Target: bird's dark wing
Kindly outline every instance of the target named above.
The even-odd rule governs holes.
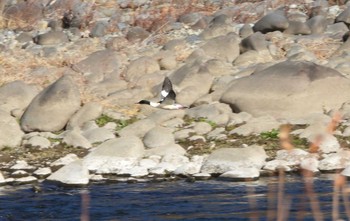
[[[165,77],[162,87],[161,94],[161,98],[160,103],[161,103],[166,100],[169,100],[175,102],[176,96],[176,95],[173,89],[172,84],[169,78],[167,77]]]

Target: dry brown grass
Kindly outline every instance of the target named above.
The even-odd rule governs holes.
[[[86,89],[86,82],[84,77],[80,73],[76,73],[70,70],[70,66],[78,62],[94,51],[98,50],[98,44],[91,39],[91,44],[86,44],[78,49],[66,50],[59,50],[55,56],[46,57],[37,55],[22,49],[9,50],[0,54],[0,85],[2,85],[17,80],[21,80],[28,84],[34,84],[41,88],[44,88],[66,73],[72,73],[73,79],[78,86],[81,93],[83,102],[99,100]],[[42,68],[46,68],[47,73],[44,72],[38,75],[32,74],[33,71]]]
[[[167,29],[167,24],[170,21],[176,21],[182,15],[194,12],[199,12],[206,15],[210,15],[211,14],[220,8],[220,5],[214,5],[209,3],[205,4],[200,3],[198,0],[173,0],[169,5],[163,1],[153,1],[151,8],[146,10],[139,8],[135,8],[133,17],[134,17],[132,25],[139,26],[151,32],[164,33]],[[143,15],[147,15],[146,17]]]
[[[315,55],[317,59],[324,60],[326,60],[330,58],[333,54],[339,47],[343,42],[341,42],[338,40],[330,38],[326,38],[326,39],[319,41],[315,41],[301,42],[300,44]]]

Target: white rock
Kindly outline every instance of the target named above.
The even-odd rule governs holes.
[[[270,116],[263,116],[259,117],[250,119],[247,123],[234,129],[230,131],[230,134],[236,134],[245,136],[253,134],[259,134],[263,132],[267,132],[273,130],[271,129],[275,129],[279,128],[280,124],[276,119]]]
[[[228,135],[224,134],[225,132],[225,128],[221,127],[218,128],[216,128],[212,131],[207,134],[207,138],[211,140],[222,140],[228,137],[226,136]]]
[[[60,137],[58,135],[51,132],[41,132],[37,134],[40,136],[46,138],[58,139]]]
[[[23,177],[15,179],[13,182],[17,184],[26,184],[30,183],[37,182],[37,178],[33,176],[25,176],[27,177]]]
[[[148,173],[148,169],[144,167],[139,166],[135,166],[130,168],[125,168],[121,169],[118,173],[118,175],[130,175],[132,177],[139,177],[146,176],[150,173]]]
[[[6,181],[2,173],[1,172],[0,170],[0,185],[6,183]]]
[[[201,172],[210,173],[224,173],[230,171],[240,170],[240,168],[255,167],[260,170],[265,164],[267,156],[263,147],[256,145],[246,147],[242,148],[221,148],[216,150],[211,153],[202,165]]]
[[[84,104],[84,106],[79,109],[70,119],[67,124],[66,128],[69,129],[71,129],[75,127],[79,127],[83,125],[85,122],[96,119],[97,118],[101,115],[103,110],[103,106],[100,104],[96,102],[91,102]]]
[[[189,158],[185,156],[180,155],[176,155],[168,154],[169,155],[165,155],[162,159],[161,162],[165,162],[170,163],[176,165],[181,165],[189,162]]]
[[[163,175],[170,172],[174,172],[177,168],[182,166],[185,164],[189,163],[189,159],[187,157],[179,155],[167,155],[165,156],[164,156],[159,164],[156,165],[158,166],[151,168],[149,168],[149,173],[152,174]]]
[[[156,147],[169,145],[174,143],[175,141],[175,139],[171,129],[163,127],[157,126],[156,126],[145,134],[143,141],[146,147],[149,148],[154,148]]]
[[[21,160],[17,160],[15,165],[14,165],[11,167],[9,168],[12,170],[33,170],[36,168],[33,166],[27,165],[29,164],[25,161]]]
[[[117,126],[118,125],[114,122],[109,122],[107,123],[102,127],[108,130],[113,133],[115,133]]]
[[[1,130],[0,137],[0,150],[4,148],[5,147],[16,147],[20,145],[24,134],[15,118],[13,117],[8,113],[2,110],[0,110],[0,132]]]
[[[199,174],[200,172],[201,167],[203,163],[207,156],[203,156],[195,155],[190,159],[190,162],[186,163],[185,163],[181,166],[177,168],[174,172],[176,174],[191,175],[195,174]]]
[[[323,153],[327,153],[336,152],[340,149],[340,145],[336,137],[330,134],[325,134],[322,138],[321,142],[319,146],[321,152]]]
[[[300,168],[313,172],[319,172],[318,168],[319,164],[319,160],[315,157],[307,157],[302,160],[300,164]]]
[[[73,162],[79,159],[79,157],[75,154],[71,153],[57,160],[50,164],[51,167],[58,166],[63,166]]]
[[[12,178],[7,178],[5,179],[5,183],[14,183],[15,182],[15,178],[14,178],[10,177]]]
[[[280,160],[274,159],[275,160],[268,161],[264,167],[263,168],[264,170],[277,171],[280,169],[284,170],[285,171],[291,171],[291,167],[289,166],[290,164],[289,162],[284,160]]]
[[[350,127],[348,127],[350,126],[346,127],[342,135],[345,137],[350,136]]]
[[[156,126],[155,122],[153,120],[147,119],[141,119],[143,120],[139,120],[134,123],[127,126],[118,131],[119,136],[123,137],[124,136],[136,136],[140,138],[144,137],[147,132]]]
[[[324,159],[322,159],[319,163],[319,170],[323,171],[327,171],[341,169],[345,168],[346,166],[350,164],[350,151],[347,151],[343,150],[336,153],[329,154],[325,155]]]
[[[301,149],[295,148],[296,149],[288,150],[280,150],[276,152],[276,160],[283,160],[287,162],[288,162],[287,166],[296,166],[300,164],[300,163],[309,153]]]
[[[77,160],[75,161],[70,163],[64,166],[52,174],[48,177],[47,176],[47,180],[61,182],[59,183],[70,185],[85,185],[89,183],[89,172],[86,166],[84,165],[82,160]]]
[[[198,174],[200,171],[202,164],[197,163],[193,162],[189,162],[189,163],[184,164],[181,166],[175,169],[174,174],[180,175],[179,174],[183,175],[187,175]]]
[[[92,147],[92,145],[89,141],[89,140],[84,137],[81,133],[81,132],[78,128],[74,128],[73,130],[66,131],[66,133],[64,135],[63,142],[67,144],[68,145],[75,147],[80,147],[85,148],[87,149]]]
[[[194,135],[188,138],[189,141],[204,142],[205,144],[206,140],[205,137],[200,135]]]
[[[339,13],[340,9],[339,5],[332,5],[334,6],[330,6],[328,9],[328,14],[331,16],[336,17]]]
[[[212,126],[208,123],[206,122],[199,122],[195,123],[195,124],[193,128],[197,134],[202,135],[206,134],[212,130]]]
[[[175,144],[164,145],[166,146],[161,146],[145,150],[145,156],[157,155],[161,156],[170,155],[184,155],[186,154],[186,150],[179,145],[174,143]]]
[[[230,126],[244,123],[248,121],[252,118],[252,115],[246,112],[241,112],[237,113],[232,113],[230,116],[230,120],[228,124],[228,126]]]
[[[167,172],[169,167],[173,165],[164,165],[164,162],[162,165],[158,165],[155,167],[149,169],[149,173],[151,174],[158,175],[165,175]],[[176,170],[174,168],[170,168],[170,171]]]
[[[95,121],[88,121],[84,123],[81,128],[81,131],[85,132],[86,131],[94,129],[99,128],[99,127],[96,123]],[[79,130],[79,128],[75,128],[75,127],[70,130]]]
[[[341,175],[348,177],[350,177],[350,165],[346,166],[345,168],[341,173]],[[1,180],[0,182],[1,184]]]
[[[101,144],[86,156],[84,158],[84,162],[91,171],[95,171],[98,173],[118,173],[122,169],[128,167],[132,167],[137,165],[140,158],[142,158],[144,154],[144,146],[142,142],[138,137],[134,136],[124,136],[126,137],[115,138],[107,141]]]
[[[192,176],[197,179],[207,179],[211,178],[211,175],[208,173],[196,173],[198,174],[193,174]]]
[[[258,169],[254,167],[248,167],[246,168],[240,168],[236,170],[228,171],[224,173],[219,176],[220,179],[236,180],[249,179],[255,179],[259,178],[260,174],[259,169]]]
[[[159,158],[158,160],[147,158],[148,159],[143,159],[139,161],[139,166],[149,169],[150,168],[157,166],[158,162],[159,164]]]
[[[96,129],[87,130],[89,131],[85,131],[81,134],[91,143],[96,143],[103,142],[107,140],[115,138],[115,137],[114,133],[109,130],[105,128],[94,128]]]
[[[49,148],[51,144],[49,140],[47,138],[39,136],[34,136],[30,138],[26,143],[26,144],[34,147],[45,148]]]
[[[181,129],[175,132],[174,135],[175,139],[178,140],[182,140],[187,138],[190,137],[191,134],[196,132],[194,131],[196,130],[187,128],[185,129]]]
[[[184,124],[184,120],[180,118],[173,118],[175,119],[171,119],[162,123],[161,126],[169,128],[178,128],[183,126]]]
[[[18,170],[14,171],[12,174],[11,172],[11,176],[16,178],[28,176],[28,172],[27,172],[23,170]]]
[[[323,113],[310,113],[312,114],[308,114],[302,117],[293,118],[289,118],[288,121],[290,124],[309,125],[311,125],[304,129],[306,129],[305,138],[309,137],[307,135],[307,134],[311,134],[323,132],[326,130],[326,127],[331,121],[332,120],[330,116]]]
[[[321,122],[319,122],[314,124],[313,124],[307,127],[299,133],[299,137],[302,138],[306,138],[307,140],[312,142],[314,139],[321,135],[325,133],[326,129],[326,124]]]
[[[159,168],[164,171],[163,174],[171,172],[174,172],[178,166],[168,162],[162,162],[158,164],[156,168],[158,167]],[[151,170],[154,174],[153,170],[154,172],[154,168],[150,168],[150,172]]]
[[[33,174],[40,177],[44,177],[50,175],[52,172],[50,168],[49,167],[45,167],[43,168],[38,168],[35,172],[34,170]]]
[[[185,110],[183,109],[170,111],[161,109],[154,112],[146,119],[148,119],[155,123],[160,125],[169,120],[176,118],[180,118],[182,119],[185,115]]]
[[[98,174],[91,174],[89,178],[91,181],[101,181],[108,180],[102,176],[104,175]]]
[[[38,132],[31,132],[24,134],[23,137],[24,140],[28,140],[32,137],[37,136],[39,136],[40,133]]]

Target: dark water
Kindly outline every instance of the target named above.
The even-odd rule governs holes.
[[[198,181],[191,183],[180,180],[171,182],[125,183],[95,184],[82,188],[66,188],[43,184],[41,193],[35,193],[31,185],[15,187],[0,187],[0,220],[80,220],[82,216],[91,220],[276,220],[278,204],[284,210],[285,220],[314,220],[314,216],[311,211],[309,198],[305,191],[305,186],[301,176],[287,176],[284,184],[282,202],[278,202],[278,178],[264,178],[254,182],[233,182],[213,180],[205,181]],[[332,214],[332,202],[333,182],[331,178],[324,176],[313,179],[313,190],[316,194],[324,220],[331,220]],[[342,201],[339,202],[340,217],[347,220]]]

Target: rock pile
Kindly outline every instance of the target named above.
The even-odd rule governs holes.
[[[85,185],[92,181],[113,179],[133,181],[139,179],[172,179],[176,177],[190,177],[196,179],[205,179],[215,176],[227,180],[258,179],[261,174],[280,170],[293,171],[304,169],[315,172],[344,170],[342,175],[349,176],[350,154],[348,142],[349,133],[350,97],[349,41],[350,5],[331,5],[322,0],[304,4],[278,5],[271,9],[268,1],[219,4],[215,1],[209,1],[210,7],[197,3],[186,11],[186,5],[177,6],[164,3],[155,6],[147,1],[76,1],[57,0],[38,2],[5,2],[2,9],[3,19],[0,35],[1,60],[0,115],[0,184],[20,184],[45,180],[71,185]],[[169,111],[134,104],[142,99],[158,100],[160,88],[165,76],[170,77],[177,95],[177,102],[191,107],[189,109]],[[286,150],[280,143],[278,128],[290,124],[290,143],[294,148]],[[308,148],[316,145],[317,149]]]

